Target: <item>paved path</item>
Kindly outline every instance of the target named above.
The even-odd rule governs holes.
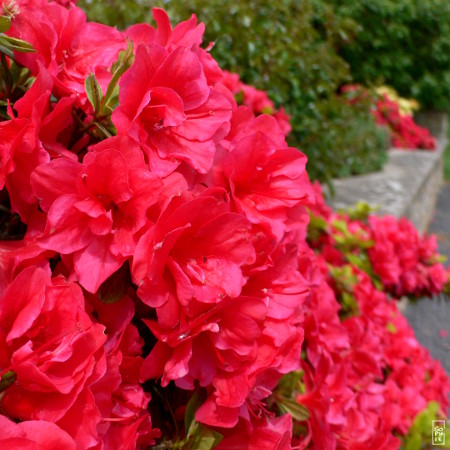
[[[403,312],[410,322],[414,329],[419,342],[428,348],[433,357],[440,360],[445,370],[450,376],[450,299],[443,296],[430,300],[426,298],[414,304],[408,304]],[[448,259],[444,265],[450,266],[450,183],[446,183],[440,191],[438,201],[433,219],[428,229],[428,233],[437,234],[440,253],[446,255]]]
[[[438,202],[433,220],[428,228],[428,232],[430,233],[437,234],[438,239],[440,253],[446,255],[448,259],[445,265],[450,266],[450,183],[446,182],[440,192]]]

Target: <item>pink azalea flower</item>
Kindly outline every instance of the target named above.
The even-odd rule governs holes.
[[[119,51],[126,49],[126,41],[123,35],[114,28],[91,22],[86,22],[86,17],[83,11],[75,6],[68,9],[54,2],[42,2],[42,4],[30,4],[19,6],[19,12],[13,21],[13,28],[7,33],[31,43],[36,50],[36,53],[23,53],[17,52],[16,59],[35,74],[39,72],[39,66],[45,67],[53,78],[58,96],[69,96],[75,93],[85,104],[86,98],[84,83],[90,73],[94,73],[105,93],[112,75],[109,70],[118,57]]]
[[[135,61],[132,67],[123,76],[120,82],[119,106],[113,113],[112,120],[119,134],[132,136],[140,142],[148,155],[151,170],[160,175],[168,175],[183,161],[200,173],[205,173],[210,169],[216,149],[216,143],[227,134],[231,112],[231,106],[228,99],[208,85],[200,59],[195,52],[185,47],[177,47],[171,52],[154,43],[148,46],[141,44],[137,48]]]
[[[232,141],[232,150],[225,158],[223,162],[223,173],[229,184],[231,193],[236,209],[243,214],[253,223],[266,225],[279,241],[284,233],[303,222],[305,227],[308,221],[307,214],[304,205],[309,203],[313,195],[305,169],[306,157],[296,149],[284,147],[280,148],[267,134],[261,131],[257,131],[244,137],[236,138]]]
[[[1,342],[0,363],[2,374],[11,369],[17,376],[17,382],[8,387],[2,397],[2,408],[9,417],[25,420],[47,420],[55,422],[62,418],[72,406],[87,383],[94,381],[101,373],[100,363],[103,353],[103,345],[106,339],[103,326],[92,323],[84,309],[84,299],[80,288],[76,284],[66,282],[61,278],[50,279],[49,270],[30,267],[21,272],[5,292],[0,303],[0,338]]]
[[[0,447],[4,449],[25,449],[48,450],[58,450],[62,448],[69,450],[75,450],[77,447],[75,442],[69,434],[52,422],[43,420],[35,420],[16,423],[4,416],[0,414]]]
[[[149,207],[156,203],[162,184],[158,178],[146,169],[142,153],[137,143],[125,137],[114,137],[94,146],[81,163],[64,158],[60,158],[38,168],[32,175],[32,182],[35,194],[40,200],[41,207],[48,212],[45,233],[39,241],[40,247],[54,250],[73,259],[74,270],[80,283],[90,292],[96,292],[101,283],[120,267],[133,253],[137,243],[138,233],[147,223],[146,213]]]

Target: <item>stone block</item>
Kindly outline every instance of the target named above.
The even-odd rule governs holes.
[[[438,193],[443,181],[443,154],[446,144],[446,139],[438,139],[437,149],[433,151],[390,149],[388,155],[388,161],[382,171],[341,179],[334,181],[335,195],[329,200],[334,208],[344,208],[352,205],[358,201],[362,200],[372,205],[379,207],[377,213],[383,215],[387,214],[399,217],[403,216],[412,221],[421,232],[425,231],[431,219],[436,202]]]

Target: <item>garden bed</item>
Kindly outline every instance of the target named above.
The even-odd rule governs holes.
[[[437,140],[437,149],[433,151],[416,151],[396,149],[389,150],[388,161],[382,171],[359,176],[355,176],[334,181],[335,195],[331,202],[334,208],[345,208],[361,200],[378,207],[377,213],[381,215],[388,214],[398,217],[405,217],[411,220],[418,229],[423,232],[427,227],[431,219],[440,187],[443,181],[443,157],[446,144],[446,139],[441,135]]]
[[[270,449],[416,449],[446,436],[440,428],[431,436],[429,423],[445,420],[450,382],[443,368],[418,341],[396,303],[404,295],[413,300],[450,291],[450,272],[443,267],[434,236],[420,236],[410,220],[372,216],[366,204],[337,214],[324,201],[320,185],[306,169],[307,156],[287,143],[288,117],[264,93],[250,86],[229,87],[226,76],[202,42],[204,27],[193,17],[173,27],[165,10],[153,8],[155,27],[142,22],[123,31],[87,20],[82,10],[69,1],[3,2],[0,25],[0,448],[129,449],[189,450]],[[318,131],[326,130],[325,150],[331,154],[331,164],[350,164],[350,159],[337,148],[327,109]],[[352,122],[337,113],[351,102],[339,97],[335,123],[344,128]],[[353,140],[343,140],[343,149],[353,151]],[[355,132],[364,144],[368,142],[357,126]],[[430,164],[411,161],[423,171]],[[249,101],[248,92],[266,103]],[[361,169],[374,167],[365,161]]]

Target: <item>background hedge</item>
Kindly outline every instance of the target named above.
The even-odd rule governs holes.
[[[335,7],[336,14],[341,18],[350,19],[358,24],[358,31],[354,40],[346,46],[339,48],[339,54],[350,64],[353,78],[360,83],[385,84],[393,86],[403,97],[415,97],[423,107],[450,111],[450,0],[361,0],[357,1],[337,0],[329,0]]]
[[[220,0],[158,1],[120,1],[112,0],[105,2],[84,0],[79,2],[91,19],[123,28],[137,21],[151,21],[150,6],[162,6],[167,10],[174,23],[188,19],[193,12],[206,24],[205,42],[214,41],[213,55],[224,68],[238,73],[243,81],[266,91],[277,106],[283,105],[292,118],[293,130],[289,139],[289,143],[305,152],[309,158],[308,171],[311,178],[327,182],[334,178],[380,169],[386,157],[386,134],[376,127],[367,103],[362,102],[356,107],[350,107],[337,94],[340,86],[352,80],[349,66],[337,52],[345,45],[349,44],[356,35],[359,26],[351,19],[336,14],[331,4],[321,0],[280,0],[275,2],[264,0],[254,0],[228,4]]]

